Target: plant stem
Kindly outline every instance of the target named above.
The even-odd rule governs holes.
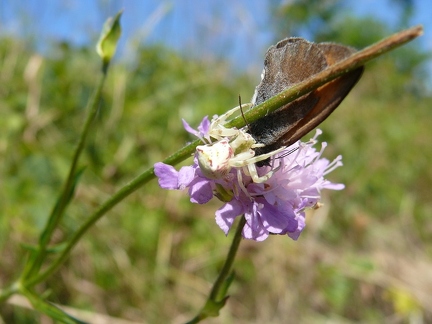
[[[107,76],[107,70],[103,68],[103,72],[91,99],[88,103],[87,108],[88,114],[81,133],[80,138],[74,153],[68,176],[60,195],[51,212],[44,230],[41,234],[37,253],[34,259],[29,258],[30,263],[23,272],[22,278],[28,278],[38,271],[45,257],[48,244],[51,240],[52,234],[58,225],[69,202],[73,194],[73,190],[78,162],[80,156],[83,150],[93,121],[97,113],[101,97],[101,93]]]
[[[232,242],[224,264],[220,272],[218,277],[213,286],[206,303],[198,315],[188,322],[186,324],[192,324],[197,323],[206,318],[212,316],[218,316],[219,310],[223,307],[228,296],[225,296],[229,285],[227,282],[232,273],[232,267],[241,241],[242,237],[241,233],[246,222],[245,216],[242,216],[239,223],[237,228]]]
[[[112,196],[95,211],[79,229],[75,232],[58,258],[54,260],[48,268],[42,273],[30,279],[24,283],[26,286],[30,287],[42,281],[47,278],[60,267],[69,255],[71,250],[78,242],[82,236],[86,233],[88,229],[117,204],[155,177],[153,166],[120,189],[117,193]],[[191,156],[197,145],[201,142],[197,140],[188,145],[166,159],[162,162],[169,164],[176,164]]]
[[[218,301],[225,296],[220,296],[222,285],[229,275],[230,275],[235,258],[242,238],[241,234],[244,226],[246,222],[245,216],[242,216],[238,225],[226,259],[222,269],[212,289],[209,298],[210,299]]]

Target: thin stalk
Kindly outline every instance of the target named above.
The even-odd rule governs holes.
[[[242,216],[238,225],[226,259],[222,269],[213,287],[209,296],[209,299],[216,301],[220,301],[220,299],[224,297],[220,295],[223,284],[231,273],[233,264],[242,238],[241,234],[244,226],[246,222],[245,216]]]
[[[72,194],[78,161],[83,150],[93,121],[97,113],[101,97],[101,93],[107,76],[107,68],[105,67],[95,90],[90,101],[88,103],[87,108],[88,114],[80,136],[79,141],[75,150],[67,179],[60,194],[59,198],[55,204],[48,219],[46,226],[39,239],[39,245],[36,257],[33,260],[29,259],[31,263],[29,267],[24,271],[22,277],[25,278],[31,277],[34,273],[38,271],[46,254],[46,250],[55,229],[58,225],[69,202]]]
[[[66,246],[57,259],[56,258],[44,272],[28,280],[24,283],[28,288],[42,281],[47,278],[60,267],[69,255],[73,247],[77,244],[80,239],[94,223],[95,223],[104,215],[121,201],[151,180],[155,178],[154,167],[150,168],[120,189],[119,191],[112,196],[95,211],[80,227],[73,235],[68,242]],[[201,142],[197,140],[188,145],[166,159],[162,162],[169,164],[176,164],[191,156],[197,145]]]
[[[192,324],[197,323],[206,318],[212,316],[218,316],[219,311],[223,306],[227,298],[225,296],[227,288],[227,281],[232,272],[232,268],[242,237],[241,233],[246,222],[245,216],[242,216],[239,223],[237,228],[232,242],[224,264],[220,272],[218,277],[213,286],[206,303],[201,312],[186,324]]]

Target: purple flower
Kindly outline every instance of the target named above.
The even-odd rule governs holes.
[[[306,143],[299,142],[280,152],[271,154],[271,166],[255,167],[255,162],[261,157],[256,157],[253,148],[258,145],[246,135],[245,131],[233,129],[226,129],[215,121],[226,119],[222,115],[222,119],[213,119],[211,124],[205,117],[196,131],[183,121],[186,130],[201,139],[206,145],[197,148],[193,164],[176,171],[173,167],[160,162],[155,164],[155,173],[159,180],[159,185],[165,189],[188,190],[191,202],[203,204],[211,200],[214,196],[224,202],[223,206],[216,211],[216,223],[227,235],[237,216],[245,215],[246,222],[242,234],[244,238],[259,241],[265,240],[270,234],[287,235],[296,241],[305,226],[305,209],[319,205],[321,189],[341,190],[345,185],[332,183],[323,177],[342,164],[340,155],[332,162],[321,157],[327,143],[322,143],[320,152],[312,148],[321,133],[318,129],[315,137]],[[245,146],[239,151],[239,142]]]

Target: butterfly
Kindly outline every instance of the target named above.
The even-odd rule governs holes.
[[[284,106],[248,125],[248,133],[252,135],[256,142],[264,145],[255,149],[255,155],[266,154],[283,146],[288,146],[294,143],[325,120],[338,106],[347,95],[361,77],[364,67],[362,66],[349,72]],[[291,37],[280,41],[269,48],[265,56],[264,67],[261,81],[256,88],[252,101],[252,107],[259,105],[270,98],[336,63],[345,59],[357,51],[353,48],[335,43],[314,43],[298,37]],[[269,160],[265,160],[255,163],[259,166],[267,165]]]

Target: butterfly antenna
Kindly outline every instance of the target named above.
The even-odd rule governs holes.
[[[295,147],[297,148],[294,148],[285,153],[275,159],[281,159],[293,153],[299,149],[299,147]]]
[[[291,149],[287,152],[276,158],[283,158],[291,154],[300,149],[300,146],[299,146],[292,149]],[[317,143],[317,140],[313,138],[308,141],[302,144],[309,145],[313,145]]]

